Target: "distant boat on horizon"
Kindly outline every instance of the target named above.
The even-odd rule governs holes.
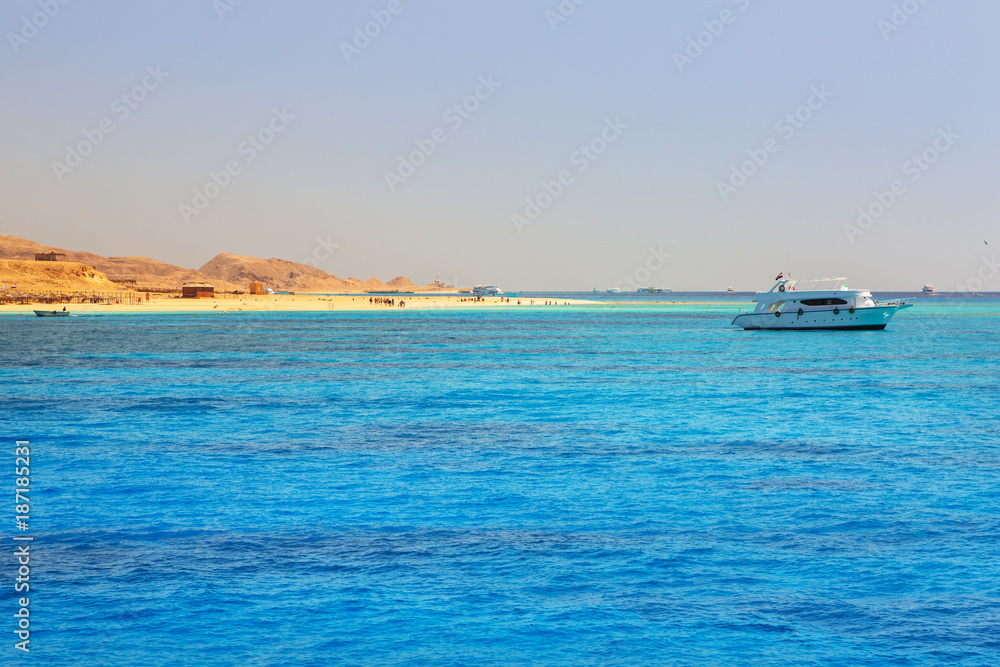
[[[728,286],[727,291],[727,292],[731,294],[734,293],[734,287],[732,286]]]
[[[660,288],[654,287],[643,287],[636,290],[637,293],[651,293],[649,294],[658,293],[672,293],[672,289],[665,287]]]
[[[493,285],[476,285],[472,290],[472,295],[478,297],[497,296],[504,295],[503,290]]]
[[[922,289],[922,293],[928,296],[937,294],[936,290],[932,284],[925,284]]]
[[[612,294],[616,294],[620,293],[620,289],[616,287],[606,289],[606,293]]]

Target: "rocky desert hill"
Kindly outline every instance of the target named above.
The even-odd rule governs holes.
[[[259,281],[267,287],[280,291],[316,292],[409,291],[440,291],[440,287],[432,285],[419,287],[404,277],[397,277],[386,283],[376,278],[361,280],[352,277],[343,279],[312,266],[275,258],[266,259],[221,253],[198,269],[190,269],[141,256],[107,257],[84,251],[71,251],[41,244],[15,236],[0,235],[0,260],[22,260],[18,270],[25,270],[39,264],[33,261],[34,253],[51,252],[62,253],[61,262],[51,263],[80,263],[106,275],[105,280],[111,282],[127,280],[139,289],[179,289],[184,282],[195,281],[209,282],[221,291],[247,291],[250,282]],[[12,267],[7,273],[12,277],[8,282],[17,282],[18,276]],[[109,289],[105,287],[92,287],[86,289]]]
[[[251,282],[262,282],[265,286],[275,289],[294,291],[346,291],[351,289],[349,283],[312,266],[274,258],[266,259],[242,256],[228,253],[221,253],[199,268],[199,272],[214,284],[221,281],[247,286]]]
[[[105,274],[112,280],[123,278],[135,280],[135,285],[140,289],[178,289],[186,281],[207,281],[207,277],[194,270],[140,256],[118,257],[105,257],[85,251],[72,251],[37,243],[30,240],[8,235],[0,235],[0,259],[33,260],[35,253],[52,252],[61,253],[60,261],[86,264]],[[245,288],[233,283],[216,284],[217,289],[230,291]]]
[[[116,291],[121,287],[110,281],[105,274],[85,264],[77,262],[41,262],[0,259],[0,282],[9,290],[17,289],[22,292],[36,290],[61,290],[69,292]]]
[[[215,283],[222,281],[246,285],[253,281],[259,281],[270,287],[284,290],[310,292],[414,291],[434,291],[434,286],[420,287],[401,275],[386,283],[377,278],[362,280],[352,277],[343,279],[311,266],[277,258],[265,259],[243,256],[227,253],[221,253],[200,268],[199,272]]]

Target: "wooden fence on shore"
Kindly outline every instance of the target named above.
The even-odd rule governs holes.
[[[145,302],[145,295],[139,292],[123,291],[81,291],[35,290],[31,291],[19,290],[7,290],[0,293],[0,303],[25,305],[36,304],[53,304],[57,303],[141,305]]]
[[[41,304],[99,304],[142,305],[150,301],[150,295],[155,300],[166,298],[182,298],[177,290],[166,290],[161,288],[144,290],[96,291],[32,290],[12,290],[0,291],[0,304],[16,304],[20,305]],[[205,298],[221,300],[249,299],[258,300],[244,292],[215,292],[213,296]]]

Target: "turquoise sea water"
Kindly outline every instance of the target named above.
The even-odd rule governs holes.
[[[738,665],[987,665],[1000,663],[1000,506],[1000,299],[941,298],[900,314],[884,332],[744,332],[730,327],[732,304],[556,307],[520,311],[257,313],[83,317],[64,320],[0,316],[5,487],[13,488],[13,439],[32,440],[32,652],[14,653],[13,558],[0,568],[2,664],[75,665]],[[14,498],[0,526],[5,552],[13,551]]]

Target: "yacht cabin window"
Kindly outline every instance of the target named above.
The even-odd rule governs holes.
[[[838,298],[825,298],[821,299],[804,299],[801,303],[808,306],[823,306],[846,305],[848,301]]]

